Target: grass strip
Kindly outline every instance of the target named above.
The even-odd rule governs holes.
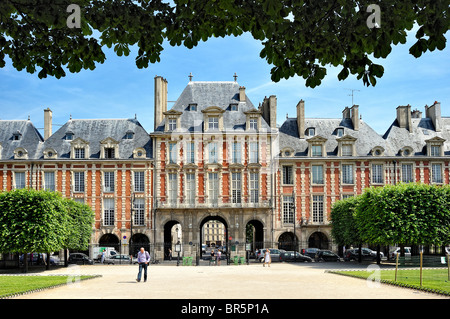
[[[344,275],[368,280],[377,281],[387,284],[395,285],[401,287],[410,288],[423,291],[435,293],[443,295],[450,296],[450,282],[448,276],[448,271],[445,267],[441,269],[423,269],[422,278],[422,286],[420,286],[420,269],[402,269],[397,271],[397,279],[395,282],[395,270],[372,270],[368,271],[364,270],[350,271],[327,271],[330,273]]]
[[[28,293],[35,292],[64,285],[77,283],[79,281],[100,277],[100,275],[85,275],[81,276],[67,275],[52,275],[48,276],[44,275],[0,275],[0,299],[9,298]]]

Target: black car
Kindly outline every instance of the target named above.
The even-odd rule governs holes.
[[[280,255],[280,259],[281,261],[290,262],[298,261],[299,262],[311,262],[313,261],[311,257],[303,255],[298,252],[290,251],[286,251],[281,254]]]
[[[305,248],[307,249],[302,249],[302,254],[305,256],[312,257],[310,258],[315,258],[316,252],[320,250],[317,248]]]
[[[318,250],[315,256],[315,260],[316,262],[327,261],[340,261],[340,257],[336,254],[329,250]]]
[[[359,259],[359,249],[347,249],[344,256],[344,261],[360,260]],[[377,253],[366,248],[362,248],[362,260],[366,260],[375,261],[377,257]]]
[[[68,263],[73,264],[87,264],[91,265],[94,263],[92,259],[91,259],[86,255],[82,253],[72,253],[69,255],[68,262]]]

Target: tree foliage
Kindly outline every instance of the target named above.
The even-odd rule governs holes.
[[[77,249],[86,248],[86,243],[90,240],[93,218],[93,213],[89,206],[62,198],[61,194],[56,192],[40,191],[29,189],[19,189],[0,193],[0,252],[20,253],[57,251],[64,248]]]
[[[337,79],[344,80],[352,73],[367,86],[374,85],[384,72],[383,66],[372,62],[372,58],[385,58],[390,54],[393,45],[405,44],[407,32],[417,22],[416,42],[410,47],[410,53],[417,58],[427,51],[442,50],[446,47],[445,33],[449,30],[449,0],[321,0],[257,0],[253,1],[237,0],[175,0],[171,3],[165,3],[161,0],[7,0],[0,2],[0,67],[5,66],[5,55],[11,58],[14,68],[32,73],[37,71],[40,78],[51,76],[59,78],[66,75],[65,71],[78,72],[84,69],[94,69],[97,63],[103,63],[106,59],[102,47],[113,48],[118,56],[129,55],[133,46],[137,49],[136,62],[137,68],[146,68],[150,63],[159,62],[164,40],[173,46],[183,45],[190,49],[212,37],[238,36],[247,32],[264,45],[260,55],[272,66],[271,77],[274,82],[297,75],[304,78],[306,86],[313,87],[318,86],[326,75],[326,65],[342,67]],[[70,4],[76,4],[80,7],[81,28],[68,28],[67,19],[71,14],[65,11]],[[367,10],[372,3],[380,7],[380,28],[369,28],[367,22],[373,13]]]
[[[333,235],[339,244],[345,244],[357,242],[384,245],[391,245],[395,244],[402,245],[408,244],[419,245],[445,245],[450,243],[450,185],[440,186],[412,183],[408,184],[387,185],[383,187],[373,187],[366,189],[364,193],[358,196],[357,199],[340,201],[336,202],[331,211],[333,231]]]

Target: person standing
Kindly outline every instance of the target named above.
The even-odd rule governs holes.
[[[221,266],[220,265],[221,251],[219,248],[217,255],[217,265]]]
[[[106,254],[105,250],[103,250],[101,256],[101,264],[103,264],[106,256]]]
[[[147,272],[148,264],[150,260],[150,256],[148,252],[143,249],[145,248],[141,247],[139,252],[138,253],[137,259],[139,267],[139,270],[138,275],[136,281],[139,282],[140,282],[141,278],[142,270],[144,270],[144,282],[148,281],[147,280]]]
[[[265,267],[266,262],[268,265],[268,267],[270,267],[271,259],[270,253],[269,249],[266,249],[266,251],[264,255],[264,262],[263,267]]]

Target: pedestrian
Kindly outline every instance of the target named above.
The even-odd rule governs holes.
[[[172,251],[169,247],[168,255],[170,262],[172,259]]]
[[[271,259],[270,253],[269,249],[266,249],[266,251],[264,255],[264,260],[263,267],[265,267],[266,262],[268,265],[268,267],[270,267]]]
[[[139,270],[138,275],[136,281],[139,282],[140,282],[141,278],[142,268],[144,271],[144,282],[148,281],[147,280],[147,270],[148,264],[150,260],[150,256],[148,252],[143,249],[145,248],[141,247],[137,257],[138,262],[139,266]]]
[[[101,264],[103,264],[106,256],[106,254],[105,250],[103,250],[101,256]]]
[[[220,265],[221,251],[219,248],[217,255],[217,265],[221,266]]]

